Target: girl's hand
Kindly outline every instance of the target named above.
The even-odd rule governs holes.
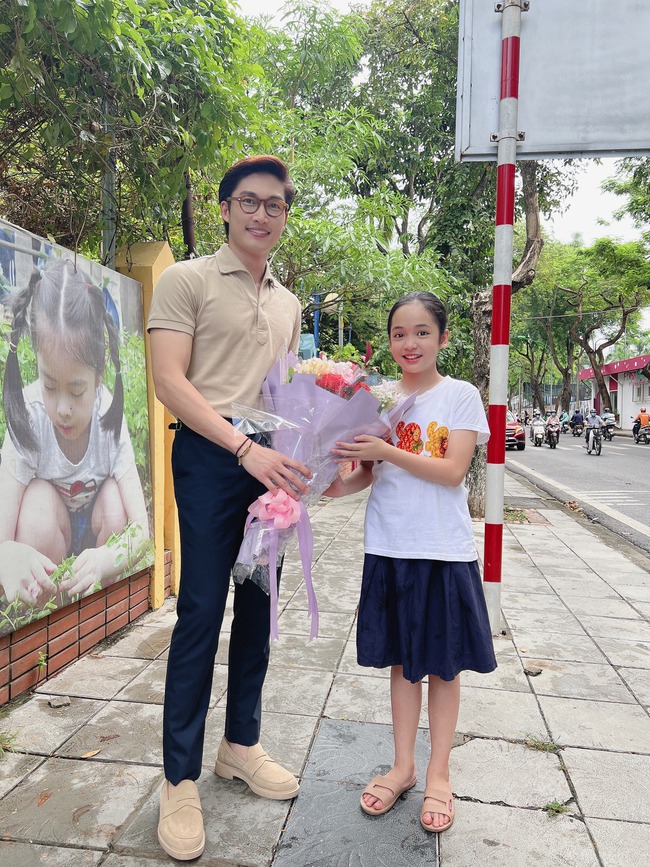
[[[299,499],[299,495],[307,492],[308,488],[301,476],[308,479],[312,477],[312,472],[306,465],[275,450],[253,443],[241,461],[241,465],[251,475],[267,487],[269,491],[274,493],[279,489],[283,490],[294,499]]]
[[[95,591],[94,586],[101,583],[104,578],[117,574],[120,570],[116,568],[115,561],[117,553],[116,548],[101,547],[84,549],[75,560],[72,566],[73,575],[61,582],[60,589],[70,596],[74,596],[78,594],[85,596],[91,595]]]
[[[46,556],[27,544],[13,541],[6,541],[0,545],[0,583],[8,600],[12,601],[18,596],[25,604],[33,604],[57,594],[58,590],[56,586],[49,577],[56,569],[56,565]]]
[[[331,452],[339,457],[338,463],[348,460],[371,462],[385,460],[389,454],[389,450],[395,447],[378,437],[369,435],[358,435],[353,443],[337,442],[336,447]]]

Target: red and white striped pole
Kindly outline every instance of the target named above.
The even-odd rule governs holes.
[[[491,433],[487,450],[484,561],[484,590],[493,635],[500,630],[500,602],[502,559],[506,416],[513,253],[516,146],[518,138],[517,122],[518,104],[521,10],[524,0],[504,0],[495,4],[495,11],[502,13],[501,84],[500,88],[495,232],[489,399],[488,419]]]

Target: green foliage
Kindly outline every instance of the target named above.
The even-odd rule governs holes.
[[[16,734],[6,731],[0,730],[0,760],[4,758],[6,752],[11,752],[14,750],[16,741]]]
[[[568,811],[568,807],[565,803],[557,801],[551,801],[545,805],[544,809],[550,817],[560,815]]]
[[[221,147],[242,148],[242,129],[255,135],[255,108],[245,91],[245,82],[255,71],[255,66],[244,62],[246,30],[226,0],[146,0],[145,4],[128,0],[28,0],[8,0],[4,21],[11,24],[0,28],[0,112],[4,146],[0,148],[0,194],[8,218],[42,235],[51,234],[62,244],[75,249],[80,239],[96,245],[100,228],[100,177],[113,162],[117,172],[119,239],[146,237],[157,224],[163,231],[176,222],[186,170],[213,162]]]
[[[338,347],[328,354],[329,357],[336,361],[348,362],[348,361],[360,364],[362,360],[360,351],[350,343],[346,343],[342,347]]]

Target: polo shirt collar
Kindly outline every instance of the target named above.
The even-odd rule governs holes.
[[[244,272],[250,277],[250,273],[226,242],[225,242],[215,254],[220,272],[224,274]],[[268,260],[265,266],[265,271],[263,276],[262,285],[269,283],[273,284],[273,277]]]

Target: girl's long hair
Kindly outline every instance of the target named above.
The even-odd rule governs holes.
[[[81,364],[96,371],[98,382],[102,379],[106,363],[106,334],[111,361],[115,370],[115,385],[112,402],[100,421],[103,430],[112,433],[117,442],[119,438],[123,417],[124,397],[119,352],[119,332],[105,306],[102,289],[69,260],[56,259],[49,262],[43,270],[35,269],[27,286],[15,295],[12,303],[13,319],[9,353],[6,362],[3,389],[3,401],[8,430],[16,445],[36,453],[39,448],[23,395],[23,381],[17,354],[19,341],[29,333],[34,351],[38,353],[41,348],[55,348],[68,354]]]

